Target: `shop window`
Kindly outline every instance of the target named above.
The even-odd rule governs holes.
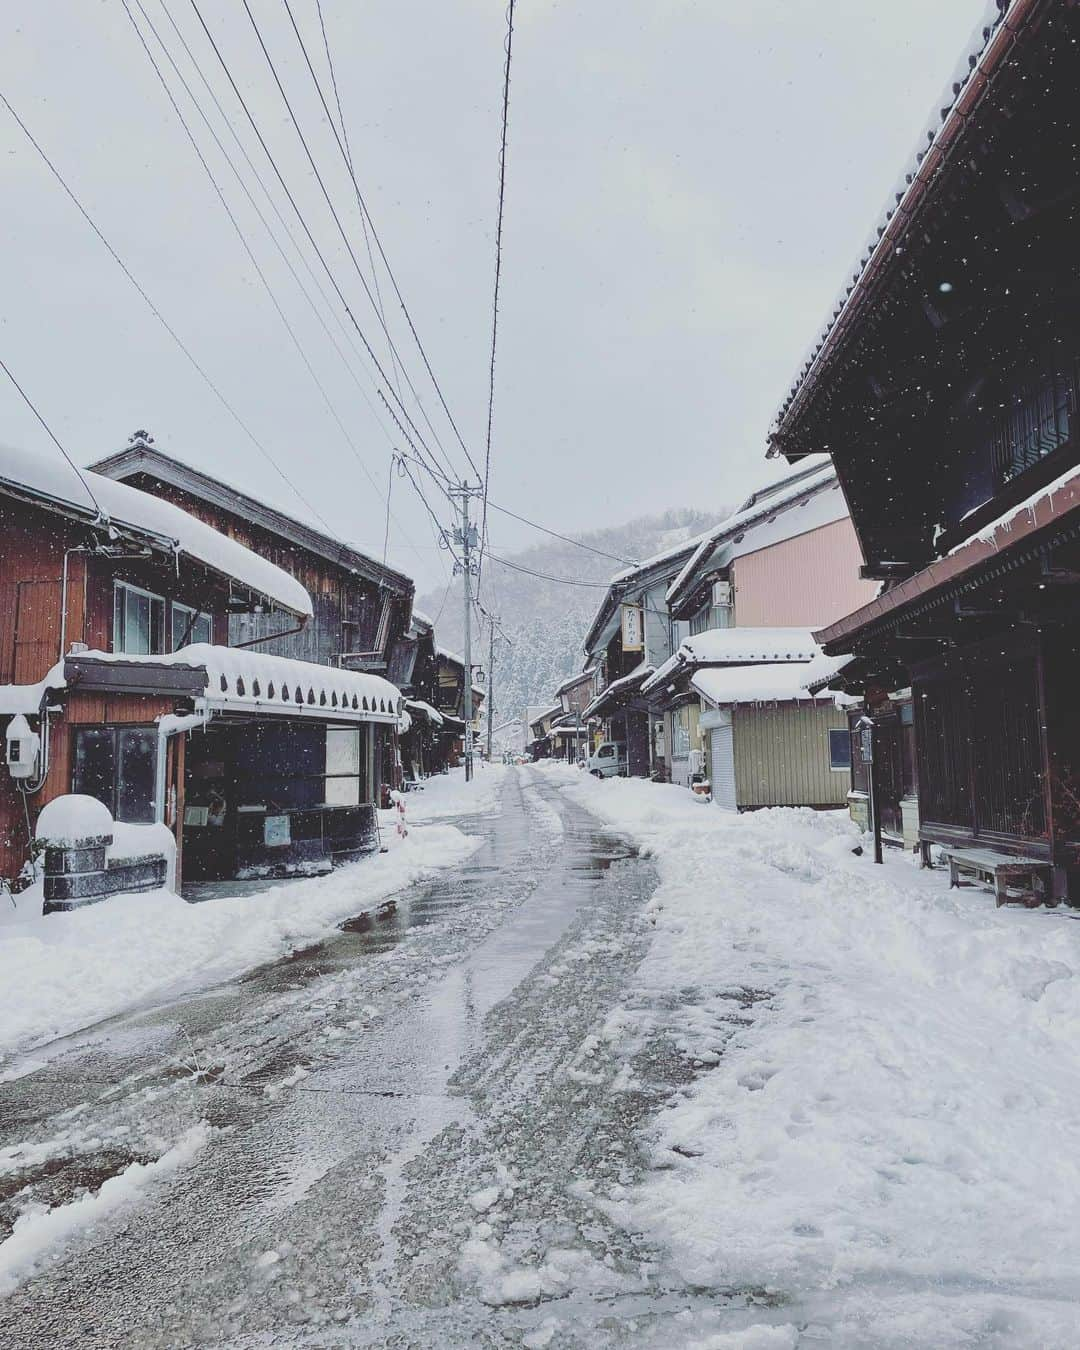
[[[830,769],[840,771],[850,771],[852,760],[851,732],[847,728],[840,730],[828,730],[830,761]]]
[[[358,806],[362,799],[360,728],[344,728],[327,727],[326,732],[326,776],[325,799],[329,805]]]
[[[157,733],[153,728],[124,726],[76,727],[73,791],[94,797],[108,807],[115,820],[126,823],[152,823],[155,818],[155,791],[157,756]]]
[[[174,602],[171,606],[171,650],[176,651],[185,646],[198,643],[212,644],[212,621],[209,614],[198,612],[190,607]]]
[[[127,583],[115,582],[114,589],[113,651],[120,653],[139,655],[159,654],[164,651],[165,629],[165,599]]]

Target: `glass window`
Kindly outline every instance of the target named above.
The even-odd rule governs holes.
[[[343,728],[327,727],[326,732],[326,773],[325,800],[328,804],[346,806],[359,805],[361,798],[360,729],[351,727]]]
[[[827,733],[829,737],[830,767],[834,770],[851,770],[851,734],[847,728],[842,730],[831,730]]]
[[[113,789],[115,778],[115,741],[112,727],[81,727],[76,730],[74,775],[73,790],[78,793],[94,797],[111,810],[114,804]]]
[[[73,791],[94,797],[108,807],[116,821],[128,823],[152,823],[155,817],[155,798],[157,747],[157,733],[152,727],[76,727]]]
[[[114,819],[131,823],[152,823],[155,815],[154,806],[157,732],[149,728],[124,728],[117,731],[118,767]]]
[[[165,602],[163,598],[125,583],[117,582],[114,591],[114,614],[113,651],[137,655],[158,654],[164,652],[164,630]]]
[[[173,602],[171,606],[171,650],[175,651],[184,646],[196,643],[212,643],[212,622],[210,616],[204,613],[197,613],[193,608]]]

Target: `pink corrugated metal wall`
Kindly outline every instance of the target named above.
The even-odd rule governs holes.
[[[849,613],[875,597],[879,583],[859,579],[862,557],[851,518],[846,517],[806,533],[737,558],[732,565],[735,584],[735,623],[739,626],[822,627]]]

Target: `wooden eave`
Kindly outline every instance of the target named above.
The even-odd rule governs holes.
[[[135,446],[106,457],[90,466],[93,472],[126,482],[142,474],[183,491],[224,511],[239,515],[294,545],[303,548],[384,589],[411,600],[416,587],[411,579],[313,528],[184,463],[145,446]]]

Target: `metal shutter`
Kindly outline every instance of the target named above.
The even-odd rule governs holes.
[[[729,713],[725,724],[713,727],[710,732],[710,772],[711,790],[715,804],[724,810],[737,811],[733,742],[733,728]]]

